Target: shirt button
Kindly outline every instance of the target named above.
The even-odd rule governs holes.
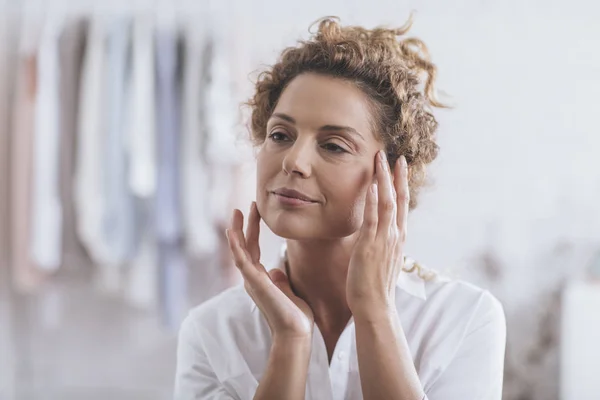
[[[343,351],[340,351],[338,354],[338,359],[341,360],[344,358],[345,354]]]

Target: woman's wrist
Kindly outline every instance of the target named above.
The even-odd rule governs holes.
[[[274,334],[272,344],[272,349],[282,350],[305,351],[310,352],[312,344],[312,335],[303,335],[281,334]]]
[[[376,304],[369,306],[369,304],[351,311],[354,319],[355,324],[374,324],[387,323],[397,318],[397,311],[394,304],[385,304],[375,305]]]

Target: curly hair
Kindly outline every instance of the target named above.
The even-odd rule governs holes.
[[[378,132],[385,147],[390,165],[394,166],[397,159],[404,154],[409,167],[410,210],[416,208],[418,192],[426,183],[426,166],[437,157],[439,148],[434,139],[438,124],[431,111],[432,107],[448,107],[436,100],[434,85],[437,69],[430,59],[427,48],[420,39],[408,37],[398,39],[407,33],[412,25],[412,14],[406,24],[396,29],[380,27],[370,30],[357,26],[341,26],[337,17],[326,17],[316,22],[318,29],[312,34],[310,38],[284,50],[276,63],[259,74],[255,87],[255,94],[246,104],[251,108],[250,133],[252,142],[258,146],[265,141],[267,123],[284,89],[296,77],[304,73],[315,73],[345,80],[354,84],[369,97],[372,117],[371,124],[374,132]],[[421,75],[426,75],[426,79],[422,82]]]

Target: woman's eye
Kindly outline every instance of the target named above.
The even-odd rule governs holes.
[[[328,151],[335,153],[342,153],[346,152],[346,150],[340,146],[333,143],[327,143],[322,146],[322,147]]]
[[[287,136],[284,134],[280,132],[274,132],[269,135],[269,137],[270,139],[275,142],[279,142],[283,141],[287,139]]]

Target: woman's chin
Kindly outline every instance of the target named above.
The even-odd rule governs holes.
[[[303,229],[298,229],[293,227],[285,226],[279,226],[275,228],[276,229],[271,228],[274,234],[280,237],[285,239],[296,240],[315,238],[315,234],[313,232],[309,232]]]
[[[270,221],[267,217],[264,221],[267,226],[274,234],[284,239],[297,240],[314,238],[319,236],[319,234],[315,229],[314,224],[308,224],[308,221],[290,221],[289,219],[284,221],[280,220],[274,221]]]

